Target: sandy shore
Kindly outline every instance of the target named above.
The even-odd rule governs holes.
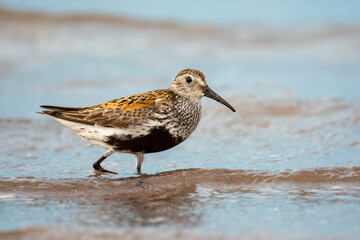
[[[0,170],[0,219],[7,219],[0,224],[0,239],[11,239],[220,239],[353,239],[358,237],[360,173],[359,165],[360,81],[360,26],[309,26],[279,27],[263,25],[193,26],[171,22],[147,21],[120,17],[89,14],[77,15],[52,15],[41,13],[19,12],[0,9],[0,129]],[[104,167],[118,171],[118,175],[97,177],[93,174],[92,163],[104,153],[104,149],[89,146],[75,134],[50,119],[36,114],[42,104],[73,106],[87,106],[135,93],[167,87],[177,71],[187,67],[200,68],[207,76],[209,85],[231,103],[238,110],[234,115],[218,103],[204,98],[202,122],[190,139],[170,151],[146,156],[142,175],[136,175],[133,158],[125,154],[115,154],[106,161]]]

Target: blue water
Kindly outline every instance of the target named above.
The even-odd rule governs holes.
[[[172,21],[190,24],[212,24],[210,25],[253,23],[284,25],[313,25],[349,24],[351,25],[360,23],[360,17],[358,13],[360,9],[360,3],[356,0],[341,1],[333,0],[320,0],[316,1],[306,0],[294,0],[288,1],[278,0],[268,1],[264,0],[248,1],[241,1],[227,0],[220,2],[212,0],[210,1],[192,1],[188,0],[182,1],[168,1],[164,0],[148,1],[141,0],[129,1],[121,1],[107,0],[103,1],[87,0],[79,0],[77,1],[65,0],[57,2],[42,0],[33,0],[29,1],[15,0],[1,0],[0,5],[6,7],[13,9],[37,11],[60,14],[67,13],[90,13],[119,15],[143,19],[148,19],[160,21]]]
[[[42,226],[46,230],[35,239],[49,239],[54,225],[57,230],[68,227],[81,233],[84,239],[92,239],[95,231],[137,233],[146,238],[148,230],[165,239],[167,231],[195,236],[243,237],[250,239],[355,239],[360,235],[359,227],[360,137],[360,22],[358,1],[222,1],[171,2],[69,1],[60,2],[40,1],[0,1],[0,6],[14,10],[42,12],[59,16],[56,20],[40,15],[34,18],[12,12],[0,21],[0,51],[0,216],[0,231]],[[35,113],[40,110],[39,105],[88,106],[127,95],[168,87],[173,77],[181,70],[190,67],[200,69],[206,74],[209,86],[230,102],[237,109],[236,114],[210,99],[203,99],[203,115],[199,126],[190,139],[170,151],[146,155],[143,167],[144,176],[136,175],[134,157],[126,154],[114,154],[103,163],[105,168],[116,171],[117,175],[93,177],[92,163],[104,153],[105,149],[90,146],[68,129],[49,118]],[[107,14],[136,19],[136,25],[129,19],[125,22],[103,21],[101,16],[92,21],[63,20],[61,14]],[[181,25],[166,26],[169,20]],[[21,236],[27,237],[31,230],[25,230]],[[65,229],[61,236],[68,236]]]

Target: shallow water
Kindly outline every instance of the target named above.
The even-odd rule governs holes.
[[[129,239],[149,238],[164,239],[236,239],[240,236],[247,239],[356,239],[360,232],[360,127],[360,28],[356,26],[301,27],[295,30],[288,27],[258,26],[216,27],[209,25],[193,26],[171,23],[135,20],[118,17],[85,15],[57,16],[2,10],[0,14],[0,108],[0,168],[0,238],[11,239],[111,239],[118,237]],[[73,106],[87,106],[122,96],[158,88],[166,88],[175,74],[186,66],[201,69],[207,76],[209,85],[226,99],[238,110],[235,114],[212,100],[204,99],[202,120],[194,135],[178,147],[165,152],[145,156],[142,175],[136,175],[134,157],[124,154],[114,154],[104,162],[104,167],[119,172],[115,175],[94,176],[91,164],[105,152],[102,148],[89,146],[69,130],[52,120],[36,114],[41,104]]]

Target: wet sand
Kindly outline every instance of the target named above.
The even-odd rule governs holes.
[[[356,26],[342,26],[317,28],[283,29],[260,26],[241,26],[229,28],[217,28],[213,26],[191,26],[174,23],[143,21],[119,17],[95,15],[52,15],[1,10],[0,15],[0,103],[3,110],[0,114],[0,170],[0,239],[7,239],[211,239],[354,239],[359,235],[360,157],[359,46],[360,28]],[[119,172],[115,175],[94,176],[91,164],[104,153],[104,149],[89,146],[69,130],[48,118],[35,114],[41,104],[85,106],[131,94],[168,86],[170,79],[179,69],[190,66],[201,69],[207,74],[209,85],[226,99],[238,110],[234,115],[221,105],[204,98],[202,121],[192,137],[179,146],[166,152],[146,155],[142,175],[136,175],[133,157],[125,154],[115,154],[104,162],[104,167]]]

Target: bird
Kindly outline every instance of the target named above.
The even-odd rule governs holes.
[[[92,164],[96,173],[117,173],[103,168],[101,164],[106,158],[116,152],[134,154],[137,161],[137,172],[141,174],[141,168],[144,158],[144,154],[164,151],[174,147],[181,143],[189,137],[196,128],[201,118],[201,100],[204,96],[212,99],[224,105],[234,112],[236,111],[230,104],[216,93],[207,85],[207,81],[205,76],[201,71],[193,69],[184,69],[177,74],[167,89],[161,89],[119,98],[108,102],[88,107],[65,107],[45,105],[39,107],[47,109],[37,113],[47,115],[64,125],[92,144],[105,148],[106,150],[105,154]]]

